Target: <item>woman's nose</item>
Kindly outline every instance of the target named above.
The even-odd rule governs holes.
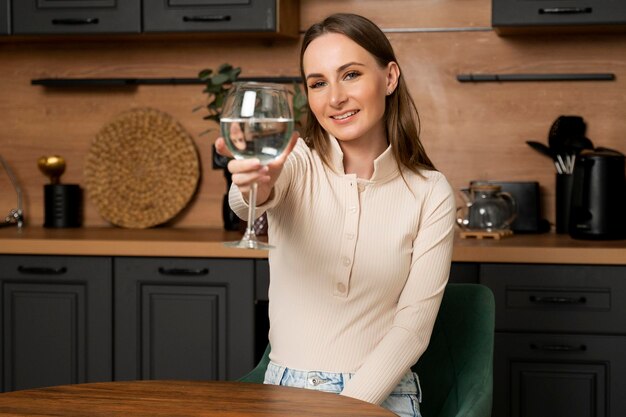
[[[338,107],[342,105],[347,99],[347,96],[345,91],[340,85],[336,85],[331,87],[330,103],[330,105],[334,107]]]

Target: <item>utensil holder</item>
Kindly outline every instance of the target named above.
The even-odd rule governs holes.
[[[49,228],[67,228],[80,227],[82,224],[82,190],[78,184],[48,184],[44,186],[44,227]]]
[[[571,199],[573,183],[573,174],[556,174],[556,211],[555,215],[556,233],[568,233],[569,229],[571,205]]]

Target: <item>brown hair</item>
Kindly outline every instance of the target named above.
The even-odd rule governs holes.
[[[391,95],[387,96],[384,116],[386,133],[397,163],[416,173],[423,169],[435,170],[434,165],[428,157],[419,137],[419,114],[400,71],[397,87]],[[328,33],[334,33],[341,34],[349,38],[370,53],[382,68],[386,67],[390,62],[397,62],[393,49],[388,39],[378,26],[371,21],[359,15],[343,13],[334,14],[311,26],[306,32],[304,36],[300,54],[300,63],[301,75],[304,80],[303,56],[310,43],[317,38]],[[310,147],[317,150],[324,162],[329,166],[329,144],[326,133],[309,108],[306,122],[304,135]],[[305,85],[305,90],[308,96],[308,91]]]

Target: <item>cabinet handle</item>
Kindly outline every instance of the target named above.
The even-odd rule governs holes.
[[[67,268],[65,267],[56,268],[48,267],[34,267],[18,266],[17,270],[21,273],[26,274],[49,275],[61,275],[67,273]]]
[[[201,16],[184,16],[183,19],[184,22],[226,22],[231,20],[231,15],[203,15]]]
[[[163,275],[176,276],[201,276],[206,275],[210,272],[208,268],[195,269],[179,268],[167,268],[159,267],[158,272]]]
[[[539,14],[588,14],[592,13],[592,7],[555,7],[553,8],[541,8],[538,10]]]
[[[554,352],[569,352],[586,351],[587,349],[586,345],[573,346],[571,345],[563,345],[559,344],[553,345],[548,344],[544,345],[537,345],[531,342],[530,347],[533,350],[538,350]]]
[[[78,25],[99,24],[99,18],[62,18],[60,19],[52,19],[52,25]]]
[[[586,297],[568,297],[548,296],[544,297],[538,296],[530,296],[529,300],[534,303],[549,304],[586,304]]]

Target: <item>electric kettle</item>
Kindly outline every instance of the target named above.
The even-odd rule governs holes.
[[[625,156],[619,152],[605,148],[593,151],[588,150],[582,151],[579,155],[574,166],[570,211],[569,233],[571,237],[579,239],[626,239],[626,179]]]

